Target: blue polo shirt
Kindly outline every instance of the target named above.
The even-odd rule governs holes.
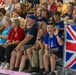
[[[63,51],[63,46],[60,46],[55,35],[54,34],[52,38],[50,38],[50,37],[48,33],[47,33],[45,37],[44,42],[45,44],[49,44],[48,45],[49,50],[54,48],[58,48],[58,49]],[[62,40],[62,38],[58,33],[58,35]]]

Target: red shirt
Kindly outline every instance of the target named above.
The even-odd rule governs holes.
[[[2,0],[0,0],[0,2],[1,4]]]
[[[8,40],[12,41],[11,42],[15,41],[19,40],[17,41],[22,41],[25,37],[25,33],[23,29],[19,27],[18,27],[16,31],[15,32],[14,28],[11,29],[8,36]]]
[[[0,4],[4,5],[3,4],[5,3],[1,0],[0,0]]]
[[[56,11],[58,7],[57,6],[55,2],[54,4],[50,5],[50,10],[51,12],[55,12]]]

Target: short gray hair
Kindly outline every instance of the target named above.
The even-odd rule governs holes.
[[[6,20],[6,22],[10,22],[11,24],[11,20],[10,17],[5,16],[3,20],[3,24]]]

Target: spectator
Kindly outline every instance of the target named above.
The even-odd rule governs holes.
[[[41,6],[42,9],[48,10],[48,8],[47,3],[42,3],[38,6]]]
[[[21,15],[20,11],[16,10],[14,10],[11,14],[11,18],[18,18],[20,21],[20,27],[23,28],[24,24],[24,18],[20,17],[20,13]]]
[[[12,8],[11,11],[15,10],[15,5],[21,1],[19,0],[13,0],[14,4],[12,4]]]
[[[7,11],[3,8],[0,8],[0,32],[4,30],[5,26],[3,24],[3,20],[5,16],[6,12]]]
[[[5,13],[9,15],[11,13],[9,12],[13,12],[11,10],[14,3],[14,1],[12,0],[6,0],[6,4],[5,2],[4,7],[6,9],[7,13]]]
[[[32,72],[38,72],[39,71],[38,64],[38,60],[40,65],[41,66],[39,66],[42,72],[44,70],[44,66],[43,59],[44,49],[43,51],[44,47],[44,42],[43,44],[45,33],[46,35],[46,29],[40,28],[39,30],[38,37],[38,41],[35,43],[37,44],[35,44],[30,48],[27,49],[27,53],[25,50],[24,52],[24,56],[23,54],[20,66],[19,71],[22,71],[25,66],[21,66],[24,65],[22,64],[27,65],[23,62],[27,62],[25,61],[29,58],[32,68],[29,70],[27,71]],[[28,57],[28,58],[27,59],[27,57]]]
[[[65,19],[63,20],[68,19],[70,20],[73,19],[72,15],[74,8],[74,3],[70,2],[67,4],[67,13],[63,14],[62,17],[63,18]]]
[[[5,28],[2,32],[0,36],[0,43],[1,45],[5,44],[8,37],[9,32],[10,32],[11,27],[12,29],[11,22],[10,18],[6,17],[5,17],[3,21],[3,23],[5,27]]]
[[[57,0],[58,11],[63,15],[63,14],[67,13],[67,5],[63,3],[63,0]]]
[[[64,21],[61,20],[61,15],[59,11],[55,11],[53,14],[52,20],[55,25],[55,28],[58,29],[59,29],[59,33],[62,35],[63,35],[64,29]]]
[[[74,10],[73,13],[73,23],[72,21],[71,25],[76,25],[76,10]]]
[[[41,15],[42,17],[47,19],[48,21],[49,17],[49,13],[48,10],[43,9]]]
[[[58,29],[57,28],[55,32],[54,29],[54,27],[52,23],[51,23],[47,25],[47,30],[48,34],[46,34],[45,39],[45,47],[44,60],[45,72],[44,70],[43,75],[48,75],[46,74],[51,75],[55,75],[55,71],[54,73],[55,69],[55,65],[56,63],[55,59],[58,58],[62,58],[63,56],[63,41],[61,37],[58,33]],[[51,68],[50,66],[51,70],[49,73],[49,67],[48,69],[49,65],[49,58],[50,60]]]
[[[23,3],[18,3],[15,5],[15,9],[19,11],[20,13],[20,17],[21,17],[25,19],[26,14],[27,15],[25,10],[26,8],[25,4]]]
[[[58,7],[57,6],[55,2],[55,0],[50,0],[50,12],[52,12],[52,13],[56,11]]]
[[[35,7],[36,5],[40,3],[40,1],[38,0],[29,0],[27,1],[33,5],[30,7]]]
[[[18,43],[24,39],[25,35],[25,34],[24,30],[19,27],[20,26],[20,22],[19,19],[15,18],[13,19],[12,20],[12,27],[14,27],[10,30],[7,41],[6,42],[3,46],[0,46],[0,51],[1,55],[0,53],[1,57],[0,56],[1,60],[2,58],[1,63],[2,61],[1,68],[5,69],[9,69],[9,66],[11,54],[12,50],[16,47]],[[5,52],[6,54],[6,58],[7,56],[6,60],[6,64],[4,63],[5,61]],[[20,33],[21,33],[21,34],[20,35]]]
[[[37,8],[36,15],[38,19],[39,19],[43,18],[41,16],[41,12],[42,8],[40,6]]]
[[[19,64],[21,59],[22,53],[23,51],[35,44],[37,35],[37,29],[38,31],[36,24],[36,17],[33,15],[32,15],[28,17],[27,21],[27,25],[29,25],[29,27],[26,31],[26,36],[24,40],[18,44],[16,48],[12,51],[10,62],[10,70],[18,70]]]

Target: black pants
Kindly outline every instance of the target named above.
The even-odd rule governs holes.
[[[11,45],[13,44],[9,45],[5,48],[1,46],[0,47],[0,60],[1,62],[5,62],[5,55],[6,57],[6,62],[9,63],[10,63],[11,53],[13,49],[18,45],[16,44]]]

